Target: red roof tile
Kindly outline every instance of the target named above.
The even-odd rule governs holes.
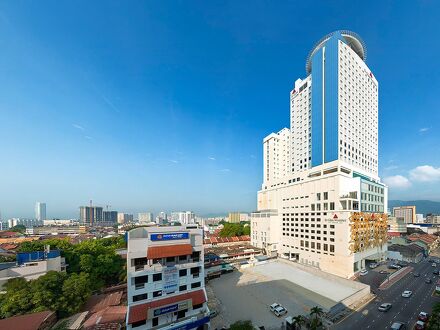
[[[178,245],[159,246],[149,247],[147,251],[147,258],[149,259],[153,259],[170,257],[177,256],[188,255],[192,254],[192,248],[191,244],[176,244]]]
[[[129,318],[128,323],[130,324],[147,319],[148,311],[150,309],[161,307],[176,303],[182,301],[192,299],[192,305],[200,304],[206,302],[206,298],[204,290],[198,290],[196,291],[190,292],[183,294],[170,297],[138,305],[132,306],[129,311]]]
[[[11,317],[4,319],[0,319],[0,329],[28,330],[38,330],[41,324],[51,317],[54,317],[54,321],[57,321],[53,311],[45,311],[41,312],[23,315]]]
[[[94,327],[99,324],[120,323],[124,323],[126,315],[127,310],[127,306],[111,306],[97,312],[91,315],[84,324],[82,328],[86,329]]]

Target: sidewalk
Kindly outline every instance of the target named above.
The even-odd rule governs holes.
[[[389,278],[384,280],[379,287],[379,290],[385,290],[389,288],[401,279],[408,274],[413,271],[414,268],[410,266],[403,268],[392,274]]]

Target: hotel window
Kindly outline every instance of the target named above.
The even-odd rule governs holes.
[[[324,200],[328,200],[328,192],[324,192],[323,194],[323,198]]]
[[[187,290],[187,285],[183,285],[179,286],[179,291],[183,291]]]
[[[179,271],[179,277],[187,276],[187,269],[182,269],[180,270]]]
[[[330,202],[330,210],[335,210],[335,203],[334,202]]]
[[[162,296],[162,291],[160,290],[156,291],[153,292],[153,297],[157,297]]]
[[[317,200],[320,201],[321,199],[321,193],[317,193]]]
[[[196,283],[192,283],[191,286],[192,289],[196,288],[201,287],[201,282],[194,282]]]
[[[330,252],[334,252],[333,253],[335,252],[334,245],[330,245]]]
[[[162,280],[162,273],[156,273],[158,274],[153,274],[153,282],[160,281]]]

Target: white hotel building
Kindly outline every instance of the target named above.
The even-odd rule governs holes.
[[[275,249],[279,256],[344,277],[349,278],[365,267],[365,260],[380,260],[386,257],[386,225],[387,189],[378,176],[378,82],[366,64],[366,46],[358,35],[349,31],[336,31],[322,38],[310,52],[306,66],[307,77],[296,81],[290,96],[290,127],[271,134],[263,140],[264,170],[262,189],[258,193],[258,211],[251,215],[251,239],[253,244],[273,254]]]
[[[204,280],[204,259],[202,230],[183,227],[139,227],[128,231],[127,270],[127,286],[128,298],[127,329],[152,329],[171,330],[209,329],[209,312]]]

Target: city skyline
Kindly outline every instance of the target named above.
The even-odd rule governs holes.
[[[196,214],[225,213],[232,210],[256,211],[255,191],[259,189],[263,177],[260,141],[275,127],[285,127],[287,120],[289,92],[296,77],[305,76],[304,61],[310,48],[310,40],[317,40],[329,31],[348,29],[359,33],[375,56],[366,62],[380,82],[379,137],[379,175],[388,186],[391,199],[424,199],[439,200],[440,160],[437,123],[440,116],[436,94],[440,84],[435,56],[440,47],[435,43],[437,18],[434,4],[401,4],[397,7],[376,2],[382,8],[379,14],[373,5],[345,3],[343,13],[330,5],[288,4],[276,8],[262,3],[250,7],[237,3],[229,3],[221,9],[208,4],[202,9],[185,10],[183,4],[149,3],[120,8],[112,4],[90,6],[87,12],[68,4],[52,4],[43,8],[31,3],[25,7],[13,2],[0,4],[0,38],[5,49],[0,56],[0,114],[0,135],[2,146],[0,208],[2,217],[29,217],[37,200],[47,202],[49,214],[61,218],[78,216],[78,208],[92,198],[100,206],[111,204],[115,210],[134,212],[169,210],[193,210]],[[308,27],[309,17],[303,12],[312,12],[315,23],[312,29]],[[172,16],[163,24],[163,14]],[[68,12],[70,17],[53,13]],[[253,15],[244,15],[245,10],[251,10]],[[387,22],[386,32],[380,27]]]

